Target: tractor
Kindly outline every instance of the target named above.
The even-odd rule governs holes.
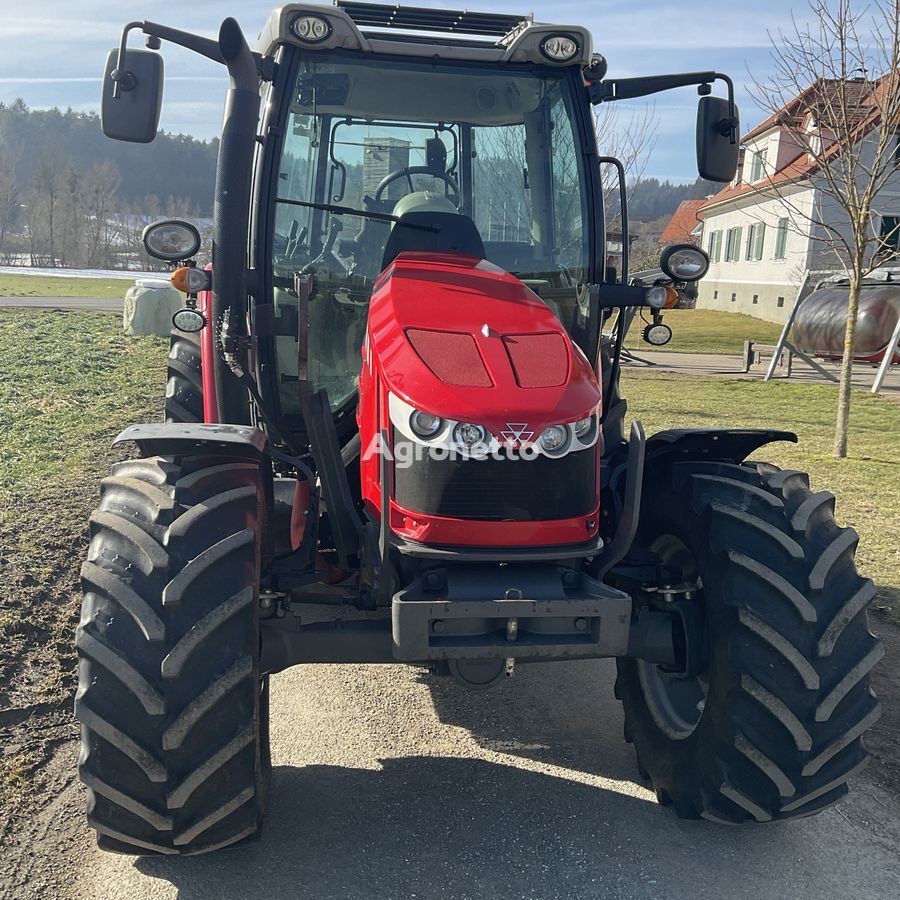
[[[869,674],[883,651],[866,624],[875,587],[855,570],[856,533],[835,523],[832,494],[811,491],[806,475],[748,459],[770,442],[798,440],[790,431],[739,428],[667,430],[647,438],[639,422],[628,424],[619,382],[623,338],[638,314],[649,342],[663,342],[665,308],[704,275],[709,259],[694,246],[670,246],[659,261],[665,284],[629,278],[624,166],[598,152],[594,106],[688,85],[698,88],[697,159],[700,175],[724,183],[735,177],[740,132],[732,82],[718,71],[614,79],[585,27],[537,23],[528,16],[338,1],[333,6],[291,2],[273,12],[252,51],[235,19],[227,18],[215,40],[147,21],[130,23],[106,62],[101,127],[111,139],[149,143],[158,131],[163,82],[162,41],[185,47],[225,67],[230,78],[217,164],[211,264],[202,264],[198,231],[181,220],[153,223],[143,235],[146,252],[168,263],[186,302],[174,318],[163,421],[133,425],[116,439],[137,445],[137,457],[114,465],[92,516],[78,631],[80,776],[88,791],[87,818],[103,849],[135,855],[199,854],[253,839],[261,832],[270,775],[269,676],[301,663],[410,664],[479,691],[505,681],[522,665],[600,657],[617,659],[616,689],[641,780],[680,817],[726,823],[781,821],[815,813],[837,803],[868,758],[861,737],[880,715]],[[624,240],[616,252],[606,232],[615,218]],[[126,46],[134,31],[146,35],[146,48]]]

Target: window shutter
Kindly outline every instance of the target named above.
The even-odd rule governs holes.
[[[784,259],[786,254],[786,243],[788,223],[788,218],[780,218],[778,224],[777,229],[775,251],[775,259],[780,260]]]

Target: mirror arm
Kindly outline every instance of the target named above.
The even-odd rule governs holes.
[[[131,31],[138,30],[148,36],[148,46],[159,50],[159,40],[165,40],[183,47],[222,65],[228,65],[228,61],[223,56],[219,41],[149,21],[135,21],[126,25],[123,30],[120,43],[116,68],[112,75],[115,85],[113,95],[114,99],[119,99],[121,91],[129,91],[135,88],[135,79],[133,73],[123,70],[127,40]],[[274,70],[270,60],[265,60],[258,53],[253,54],[258,75],[266,81],[273,80]]]
[[[710,93],[710,84],[717,80],[723,81],[728,88],[729,117],[720,122],[721,134],[730,136],[730,143],[735,144],[737,140],[737,119],[735,111],[733,82],[728,75],[712,71],[604,80],[592,84],[587,88],[592,105],[601,103],[646,96],[675,88],[696,85],[701,96]]]

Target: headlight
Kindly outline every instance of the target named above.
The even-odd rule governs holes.
[[[548,454],[558,453],[565,448],[568,438],[568,429],[562,425],[551,425],[542,432],[540,439],[541,446]]]
[[[487,435],[485,428],[477,424],[460,422],[454,427],[453,434],[453,440],[458,444],[468,449],[473,449],[486,443]]]
[[[329,21],[321,17],[313,15],[305,15],[297,18],[291,24],[291,28],[294,34],[300,39],[309,43],[316,43],[321,41],[328,37],[332,30]]]
[[[576,41],[570,37],[565,35],[551,35],[543,40],[540,45],[540,49],[543,55],[556,62],[565,62],[575,57],[579,50],[579,47]]]
[[[444,423],[443,419],[435,415],[416,410],[410,416],[410,427],[414,434],[423,439],[433,438],[441,429]]]
[[[593,415],[575,422],[573,427],[577,438],[582,438],[590,432],[594,419]]]

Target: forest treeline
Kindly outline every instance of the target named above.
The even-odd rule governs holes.
[[[218,140],[201,141],[189,136],[161,132],[151,145],[137,145],[108,140],[102,133],[98,114],[65,110],[31,110],[19,99],[10,105],[0,104],[0,262],[58,266],[115,267],[126,265],[123,248],[135,248],[144,222],[169,214],[200,218],[211,217]]]

